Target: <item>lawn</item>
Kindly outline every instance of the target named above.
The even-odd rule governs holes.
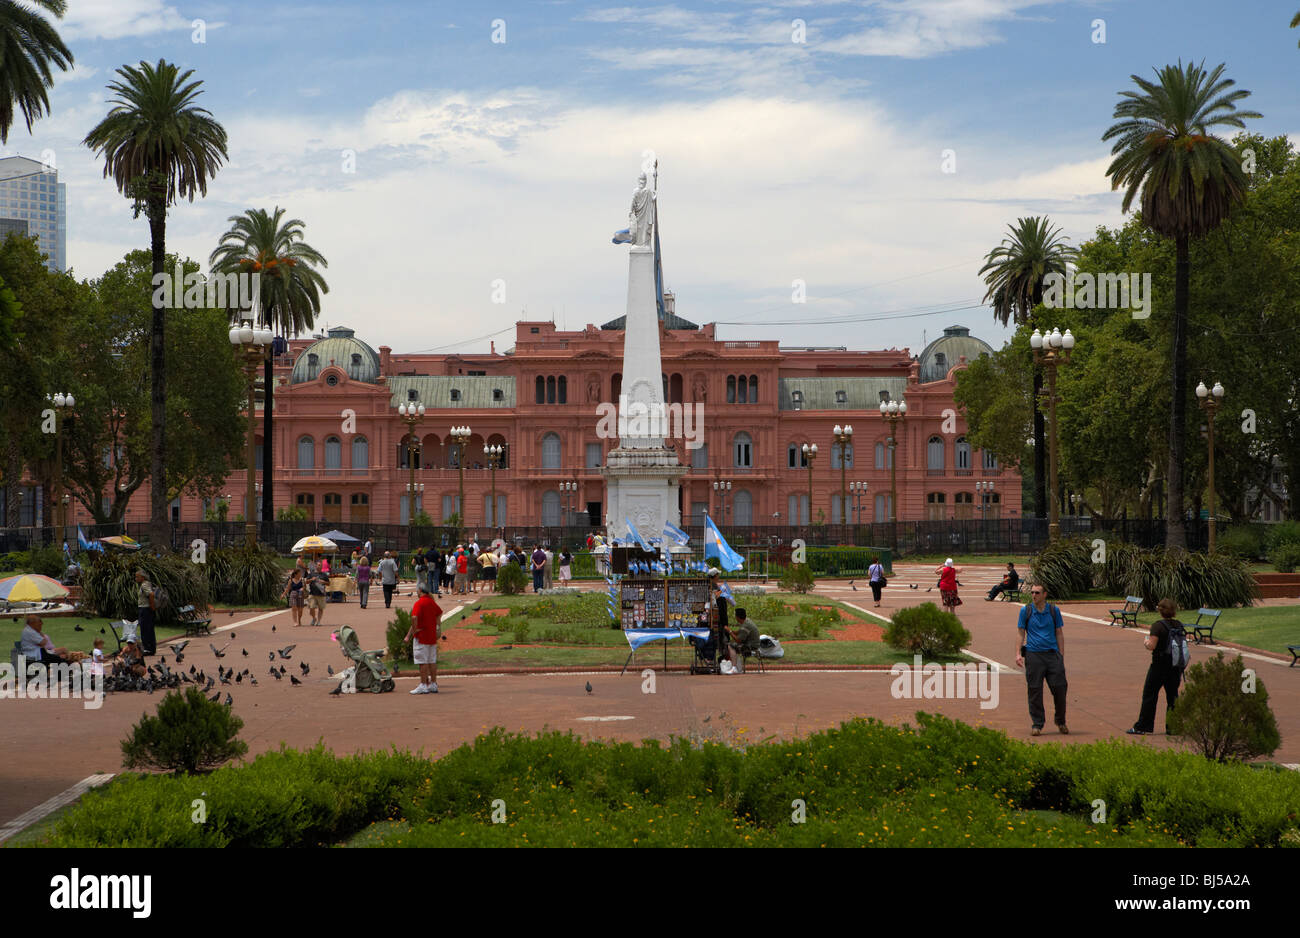
[[[43,620],[45,631],[56,647],[62,647],[74,651],[92,652],[94,638],[103,637],[105,641],[105,654],[117,653],[117,642],[108,626],[110,620],[105,617],[88,618],[72,617],[48,617]],[[23,618],[10,616],[0,619],[0,640],[6,650],[12,648],[13,642],[18,641],[24,625]],[[183,626],[157,625],[155,629],[155,637],[161,642],[183,633]],[[78,625],[83,631],[77,631]]]
[[[1214,638],[1280,654],[1287,654],[1286,645],[1300,643],[1300,606],[1274,606],[1225,609],[1214,631]],[[1195,611],[1183,611],[1178,616],[1189,631],[1196,618]],[[1138,618],[1140,623],[1148,625],[1159,618],[1158,613],[1141,613]],[[1192,654],[1193,662],[1202,657],[1201,649],[1205,647],[1207,656],[1212,646],[1194,646]]]

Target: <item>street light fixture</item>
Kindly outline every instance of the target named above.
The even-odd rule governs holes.
[[[562,502],[561,535],[561,541],[563,541],[566,518],[571,519],[572,513],[576,512],[576,504],[578,483],[574,481],[561,482],[559,486]]]
[[[720,511],[719,516],[724,526],[726,524],[727,508],[726,499],[732,488],[732,483],[729,481],[713,481],[713,488],[720,501]]]
[[[1059,398],[1056,391],[1057,373],[1059,366],[1069,362],[1076,340],[1068,328],[1063,335],[1057,327],[1051,333],[1043,334],[1036,329],[1030,338],[1035,363],[1043,366],[1049,379],[1046,394],[1049,411],[1050,426],[1049,443],[1049,540],[1055,542],[1060,536],[1058,493],[1058,437],[1056,408]]]
[[[62,432],[64,420],[71,415],[76,402],[72,394],[59,392],[48,396],[56,415],[55,432],[56,451],[55,456],[55,502],[58,515],[57,522],[59,529],[59,544],[66,540],[67,512],[66,504],[69,499],[64,493],[62,443]]]
[[[841,468],[841,523],[848,523],[846,471],[847,449],[851,444],[853,429],[851,425],[840,426],[836,425],[833,430],[833,437],[835,444],[839,445]]]
[[[449,434],[457,453],[457,463],[459,479],[459,494],[458,515],[460,523],[457,534],[457,541],[463,540],[463,528],[465,527],[464,474],[465,451],[472,433],[471,428],[466,425],[450,427]]]
[[[256,463],[255,456],[255,433],[256,425],[255,384],[258,370],[262,367],[267,347],[274,339],[272,331],[264,327],[254,328],[252,320],[245,320],[239,325],[232,326],[229,331],[229,339],[236,352],[247,380],[248,417],[246,491],[248,505],[255,504]],[[250,509],[245,518],[245,536],[248,547],[255,547],[257,542],[257,526]]]
[[[977,481],[975,485],[977,493],[980,495],[981,501],[980,508],[982,521],[987,521],[987,512],[991,506],[990,500],[996,484],[992,481]]]
[[[855,481],[849,483],[849,493],[854,502],[854,510],[857,524],[861,526],[862,500],[867,497],[868,487],[868,483],[864,481]]]
[[[1208,450],[1209,454],[1208,471],[1209,495],[1208,530],[1208,547],[1210,552],[1215,551],[1216,541],[1215,494],[1214,467],[1214,429],[1215,417],[1222,404],[1225,390],[1221,383],[1215,382],[1213,389],[1208,389],[1202,381],[1196,388],[1199,406],[1207,413],[1208,431]]]
[[[818,447],[816,443],[805,443],[802,445],[801,449],[808,471],[808,503],[809,507],[808,518],[809,524],[811,524],[813,499],[812,490],[812,476],[813,464],[818,452]]]
[[[891,540],[894,550],[897,550],[896,474],[896,442],[898,425],[905,419],[907,412],[906,400],[896,401],[882,401],[879,408],[882,418],[889,424],[888,452],[890,475],[890,493],[889,518],[891,525]]]
[[[426,411],[425,404],[413,402],[407,403],[398,404],[397,408],[399,416],[408,426],[407,448],[410,479],[407,484],[408,502],[408,526],[413,522],[416,514],[416,502],[414,497],[417,491],[415,482],[416,452],[416,428],[423,418]]]
[[[495,472],[502,464],[505,453],[505,447],[500,444],[484,445],[483,451],[491,474],[491,507],[489,523],[495,528],[499,528],[500,524],[498,516],[495,482]]]

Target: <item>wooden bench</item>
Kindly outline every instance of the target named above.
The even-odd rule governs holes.
[[[1013,602],[1018,604],[1022,602],[1021,593],[1021,587],[1018,585],[1015,587],[1004,588],[999,596],[1000,600],[1006,602]]]
[[[1130,625],[1134,627],[1138,625],[1137,618],[1142,606],[1143,598],[1135,596],[1127,596],[1123,608],[1108,610],[1111,617],[1111,625],[1117,625],[1121,627],[1126,627]]]
[[[1200,644],[1206,642],[1210,644],[1216,644],[1213,639],[1213,631],[1221,615],[1221,611],[1204,608],[1198,609],[1197,620],[1192,626],[1194,643]]]
[[[1287,650],[1292,654],[1293,660],[1289,666],[1290,667],[1294,667],[1299,660],[1300,662],[1300,644],[1287,645]]]
[[[196,636],[200,634],[210,634],[211,617],[198,612],[193,605],[186,605],[177,610],[178,622],[184,627],[186,636]]]

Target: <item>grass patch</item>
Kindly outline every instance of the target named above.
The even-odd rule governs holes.
[[[103,637],[105,654],[111,655],[117,651],[117,642],[108,626],[110,621],[118,622],[104,617],[93,618],[71,617],[50,617],[43,620],[45,632],[51,639],[55,647],[62,647],[72,651],[92,652],[95,638]],[[24,624],[24,616],[19,616],[15,622],[12,617],[0,617],[0,640],[6,653],[3,660],[8,661],[7,652],[20,637]],[[183,634],[184,628],[180,626],[155,625],[155,636],[160,645],[165,640]],[[83,631],[75,631],[78,625],[82,627]]]
[[[1288,656],[1286,645],[1300,643],[1300,606],[1254,607],[1225,609],[1214,630],[1214,638]],[[1190,642],[1191,625],[1196,619],[1196,610],[1181,610],[1177,616],[1188,629]],[[1159,618],[1158,613],[1139,613],[1138,622],[1148,626]],[[1192,660],[1196,661],[1200,650],[1205,648],[1206,654],[1213,654],[1211,646],[1192,645]]]

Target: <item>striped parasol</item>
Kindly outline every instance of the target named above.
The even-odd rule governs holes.
[[[0,599],[10,602],[39,602],[64,598],[69,594],[68,589],[56,580],[46,576],[37,574],[24,574],[0,580]]]
[[[313,553],[337,551],[337,546],[333,541],[318,535],[312,535],[299,540],[292,548],[292,553]]]

